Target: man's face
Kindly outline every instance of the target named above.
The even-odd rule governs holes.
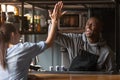
[[[98,35],[101,31],[101,25],[99,21],[95,18],[92,18],[88,19],[88,20],[85,27],[85,33],[88,38],[92,38],[97,35],[98,37]]]

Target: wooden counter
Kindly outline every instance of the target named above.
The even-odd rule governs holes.
[[[93,74],[88,73],[84,74],[80,73],[81,74],[76,74],[72,73],[74,74],[70,73],[71,74],[67,73],[68,74],[64,73],[60,74],[62,73],[29,73],[29,80],[120,80],[120,75],[118,74],[106,74],[102,73],[104,74],[99,73],[101,74],[95,73],[97,74],[93,73],[95,74],[91,73]]]

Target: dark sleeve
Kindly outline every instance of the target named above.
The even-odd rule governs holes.
[[[64,33],[57,32],[56,35],[56,37],[55,42],[61,45],[62,46],[67,48],[72,41],[72,36],[70,39],[69,34],[68,32],[68,34]],[[48,34],[49,32],[50,27],[51,29],[51,22],[49,25]]]
[[[108,72],[112,72],[116,71],[116,64],[115,57],[115,53],[111,52],[108,56],[105,62],[106,71]]]
[[[62,46],[67,48],[69,46],[73,44],[73,40],[72,33],[57,33],[56,37],[55,42],[61,45]]]

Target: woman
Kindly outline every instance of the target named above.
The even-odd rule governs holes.
[[[52,26],[49,33],[47,38],[46,41],[41,41],[37,43],[33,43],[27,42],[23,43],[19,43],[20,35],[18,31],[12,24],[8,23],[2,24],[0,28],[0,80],[27,80],[28,70],[31,62],[34,57],[42,52],[46,49],[50,47],[52,44],[54,40],[56,30],[57,22],[60,16],[61,10],[63,6],[63,3],[61,1],[56,4],[52,13],[49,10],[49,14],[52,21]]]

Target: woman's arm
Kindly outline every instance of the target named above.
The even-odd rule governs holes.
[[[47,38],[45,42],[46,42],[47,46],[48,49],[52,44],[53,44],[55,36],[57,29],[58,19],[60,18],[61,14],[61,10],[63,6],[63,5],[62,1],[59,1],[55,6],[53,11],[52,14],[50,10],[49,13],[49,15],[51,19],[52,24]]]

